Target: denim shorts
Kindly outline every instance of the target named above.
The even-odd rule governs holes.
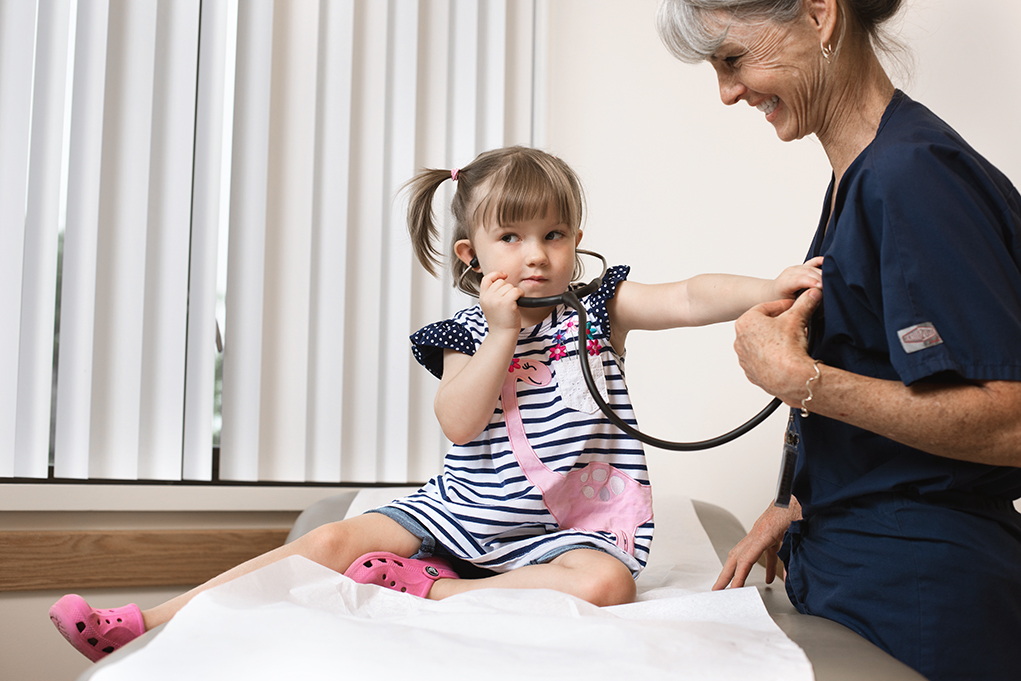
[[[418,551],[409,558],[418,559],[434,556],[461,562],[441,545],[437,541],[434,535],[427,530],[418,520],[402,509],[389,506],[383,506],[366,512],[381,514],[393,520],[421,541],[421,545]],[[572,550],[579,549],[588,549],[609,553],[600,547],[589,544],[574,544],[556,547],[530,563],[534,565],[549,563],[559,556]],[[461,573],[460,567],[456,567],[457,572]],[[471,564],[464,560],[466,566]],[[490,571],[485,570],[489,574],[494,574]]]

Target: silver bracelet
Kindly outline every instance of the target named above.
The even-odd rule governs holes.
[[[819,365],[821,361],[817,360],[814,362],[815,374],[808,379],[807,380],[805,386],[808,393],[807,397],[801,401],[801,416],[806,419],[809,415],[807,404],[813,399],[813,392],[811,386],[812,382],[820,378],[820,372]]]

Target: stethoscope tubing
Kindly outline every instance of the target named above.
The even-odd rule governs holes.
[[[671,451],[698,451],[717,447],[730,442],[742,436],[760,424],[782,404],[780,398],[774,398],[758,413],[743,424],[719,436],[700,441],[688,442],[667,441],[646,434],[629,424],[613,411],[612,407],[603,400],[586,357],[585,350],[587,346],[587,315],[583,305],[574,291],[568,291],[561,295],[552,297],[576,310],[579,318],[578,325],[577,352],[585,382],[593,399],[605,416],[621,430],[647,445]]]
[[[682,442],[663,440],[646,434],[624,421],[602,397],[594,378],[586,354],[588,337],[587,314],[580,299],[593,293],[599,289],[607,271],[607,262],[601,254],[577,248],[577,253],[598,258],[602,264],[602,273],[587,284],[573,287],[563,294],[539,298],[519,298],[518,306],[532,308],[553,307],[563,304],[574,309],[579,316],[577,346],[577,353],[586,385],[594,401],[606,418],[627,434],[648,445],[671,451],[698,451],[717,447],[735,440],[759,425],[783,403],[776,397],[757,414],[740,426],[719,436],[704,440],[691,442]]]

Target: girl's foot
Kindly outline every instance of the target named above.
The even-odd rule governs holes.
[[[409,559],[387,552],[372,552],[357,558],[344,574],[358,583],[372,584],[422,597],[426,597],[437,579],[444,578],[459,579],[457,575],[445,560],[434,557],[419,559]]]
[[[112,609],[98,610],[90,607],[83,598],[75,594],[70,594],[63,597],[51,607],[49,612],[50,618],[60,633],[80,652],[95,662],[146,632],[144,622],[140,609],[134,604]]]

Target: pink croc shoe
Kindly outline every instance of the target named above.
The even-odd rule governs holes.
[[[83,598],[75,594],[70,594],[63,597],[50,608],[49,617],[63,637],[80,652],[94,662],[99,660],[146,632],[144,622],[139,606],[133,604],[113,609],[98,610],[90,607]]]
[[[358,583],[379,585],[392,590],[403,592],[422,597],[426,597],[437,579],[444,578],[458,579],[459,577],[445,560],[434,557],[419,559],[409,559],[387,552],[370,552],[355,560],[344,574]]]

